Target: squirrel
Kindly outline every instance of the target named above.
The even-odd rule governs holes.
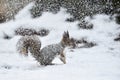
[[[66,64],[66,57],[64,51],[64,49],[68,46],[72,45],[72,43],[69,36],[69,32],[67,32],[69,31],[65,32],[64,31],[63,36],[60,42],[56,44],[54,44],[48,45],[44,47],[41,49],[40,50],[41,46],[41,42],[39,38],[37,38],[39,37],[35,35],[27,36],[29,35],[23,36],[19,39],[19,40],[17,44],[17,51],[21,54],[26,55],[24,56],[28,56],[28,51],[30,51],[30,52],[37,61],[42,65],[51,65],[52,63],[52,62],[56,56],[60,55],[60,57],[59,57],[61,61],[65,64]]]

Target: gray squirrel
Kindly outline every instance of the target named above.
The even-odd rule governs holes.
[[[20,38],[17,44],[17,51],[21,54],[26,55],[24,56],[28,56],[28,51],[30,51],[30,52],[37,61],[42,65],[51,65],[53,60],[54,60],[55,57],[59,55],[61,57],[59,57],[61,61],[65,64],[66,64],[66,57],[64,51],[65,47],[72,45],[72,43],[69,37],[69,32],[67,31],[68,32],[64,32],[62,39],[59,43],[55,44],[52,44],[42,48],[43,49],[39,49],[41,48],[41,42],[39,38],[35,35],[27,36],[29,35],[24,36]]]

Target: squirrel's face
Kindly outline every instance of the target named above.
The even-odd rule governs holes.
[[[62,40],[62,43],[66,46],[72,46],[73,44],[73,42],[69,36],[69,32],[67,31],[68,32],[64,32]]]
[[[62,40],[62,43],[66,46],[75,47],[76,45],[75,44],[75,40],[74,39],[69,37],[69,32],[67,31],[68,32],[64,32]]]

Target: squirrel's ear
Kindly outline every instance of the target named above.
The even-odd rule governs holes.
[[[64,31],[63,37],[65,38],[69,38],[69,32],[68,31],[66,32]]]
[[[67,30],[67,35],[69,38],[69,32]]]

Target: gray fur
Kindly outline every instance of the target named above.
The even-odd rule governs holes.
[[[69,35],[68,31],[67,34],[65,31],[62,39],[60,42],[61,43],[56,44],[52,44],[47,46],[40,50],[41,46],[41,43],[38,37],[36,36],[24,36],[21,38],[19,40],[17,44],[17,49],[21,55],[22,54],[23,54],[27,56],[28,55],[28,51],[29,49],[30,53],[32,53],[33,57],[42,65],[48,65],[52,64],[52,62],[57,55],[60,55],[60,59],[65,65],[66,61],[66,58],[64,53],[63,52],[66,46],[68,46],[72,43],[70,43]]]
[[[64,50],[65,47],[61,45],[63,44],[60,43],[59,44],[55,44],[49,45],[43,48],[40,52],[40,54],[38,58],[36,59],[43,65],[49,65],[53,63],[51,63],[56,56],[62,54]]]
[[[37,36],[33,35],[31,36],[24,36],[20,38],[16,46],[17,48],[17,50],[18,52],[27,56],[28,54],[28,49],[34,56],[34,52],[36,55],[41,52],[39,52],[39,51],[41,47],[41,42]]]

